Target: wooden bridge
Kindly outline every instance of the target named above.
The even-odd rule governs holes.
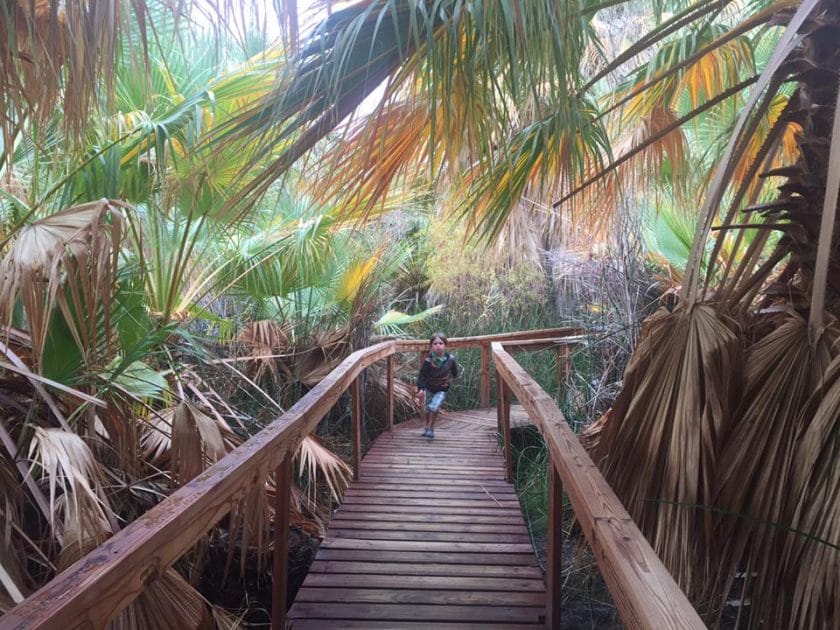
[[[279,419],[55,578],[0,619],[0,630],[30,628],[103,628],[235,507],[240,499],[274,473],[276,488],[274,543],[272,627],[417,627],[560,626],[562,521],[564,490],[623,621],[630,628],[700,628],[704,625],[585,452],[554,402],[511,356],[511,352],[555,347],[561,368],[576,329],[555,329],[449,340],[449,347],[481,347],[481,407],[489,407],[491,358],[497,374],[496,409],[449,414],[432,442],[420,437],[417,424],[393,425],[393,358],[396,353],[425,351],[427,341],[388,341],[354,352]],[[309,574],[287,616],[286,593],[289,498],[292,453],[349,387],[352,393],[354,483],[332,523]],[[511,399],[517,398],[529,421],[541,431],[550,453],[547,568],[543,582],[511,485]],[[368,366],[387,360],[389,432],[384,433],[362,459],[361,374]],[[496,453],[501,436],[502,456]]]
[[[429,627],[430,622],[475,624],[481,627],[544,627],[545,615],[545,586],[513,486],[506,479],[504,460],[499,454],[496,409],[446,413],[439,419],[434,440],[422,438],[420,421],[406,422],[381,435],[362,461],[359,480],[349,487],[289,614],[292,628],[322,628]]]

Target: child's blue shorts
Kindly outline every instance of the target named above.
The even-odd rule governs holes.
[[[438,412],[444,401],[446,394],[445,390],[433,393],[427,391],[425,407],[427,411],[434,412]]]

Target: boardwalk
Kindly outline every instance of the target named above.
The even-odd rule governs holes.
[[[420,437],[422,427],[415,421],[404,423],[379,438],[363,460],[360,481],[352,484],[330,527],[289,615],[292,628],[436,628],[541,627],[545,612],[545,590],[542,571],[538,566],[512,485],[505,481],[503,459],[497,448],[495,410],[478,410],[442,415],[434,441]]]

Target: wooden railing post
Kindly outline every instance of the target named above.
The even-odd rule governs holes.
[[[562,483],[554,463],[549,459],[548,466],[548,512],[547,535],[547,565],[546,588],[546,627],[552,629],[559,629],[561,620],[562,551],[563,547],[563,496]]]
[[[353,475],[354,481],[358,481],[360,477],[360,464],[362,456],[361,433],[362,416],[361,395],[361,374],[353,380],[351,387],[351,423],[352,437],[353,459]]]
[[[557,386],[557,399],[562,401],[563,391],[568,373],[570,353],[570,346],[564,343],[557,346],[556,356],[558,381]]]
[[[497,380],[497,412],[499,428],[503,441],[503,447],[505,459],[506,479],[509,483],[513,481],[513,469],[511,439],[510,414],[510,391],[501,377]]]
[[[480,404],[482,408],[487,408],[490,404],[490,345],[485,343],[481,347],[480,399]]]
[[[393,430],[394,393],[393,368],[393,354],[387,358],[387,410],[388,426],[389,430]]]
[[[288,574],[289,530],[289,515],[292,453],[290,450],[286,455],[281,463],[275,471],[275,499],[274,548],[272,578],[272,630],[284,630],[286,626],[286,618]]]

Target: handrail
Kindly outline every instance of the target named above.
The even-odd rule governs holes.
[[[343,360],[334,370],[287,411],[257,434],[98,547],[72,565],[35,593],[0,618],[0,630],[44,627],[64,628],[102,628],[194,545],[196,541],[233,509],[250,488],[263,483],[274,470],[277,481],[277,513],[275,527],[275,571],[282,575],[285,571],[285,559],[278,550],[288,523],[288,486],[290,457],[303,438],[311,432],[365,368],[396,353],[423,350],[428,347],[428,341],[395,340],[384,342],[356,351]],[[479,346],[489,355],[489,344],[532,338],[550,339],[581,332],[573,327],[450,339],[448,345],[453,348]],[[360,455],[360,429],[358,388],[354,386],[354,468],[357,474]],[[283,627],[283,612],[273,618],[273,627]],[[285,580],[275,580],[274,589],[279,598]],[[489,389],[489,379],[482,369],[482,390]]]
[[[642,534],[566,422],[562,413],[555,402],[499,343],[492,343],[492,353],[497,372],[500,393],[498,407],[506,455],[510,452],[510,393],[517,398],[544,437],[550,454],[548,548],[549,565],[547,573],[547,625],[559,628],[560,563],[562,544],[562,492],[565,488],[576,517],[591,548],[623,622],[630,628],[706,628],[698,614]]]

